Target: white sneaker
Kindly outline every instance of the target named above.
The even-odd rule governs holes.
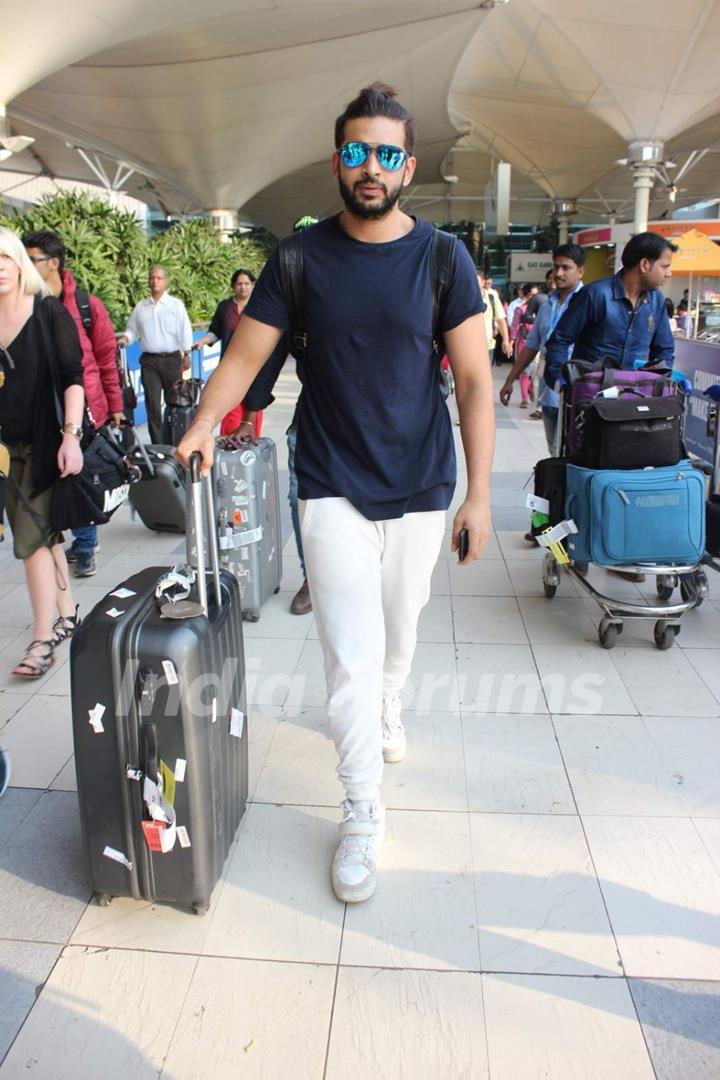
[[[401,718],[401,696],[398,694],[382,702],[382,748],[384,763],[397,763],[403,760],[406,754],[407,745],[406,734]]]
[[[332,868],[332,884],[336,896],[340,901],[352,903],[365,901],[374,893],[376,886],[376,869],[384,836],[384,807],[378,802],[366,809],[367,804],[359,804],[346,801],[341,804],[343,811],[343,819],[339,826],[341,840],[334,857]]]

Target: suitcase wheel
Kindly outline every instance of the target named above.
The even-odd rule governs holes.
[[[103,907],[109,906],[112,901],[113,897],[109,894],[100,892],[95,892],[93,895],[93,899],[96,905]]]
[[[280,591],[281,586],[279,584],[274,590],[274,594],[278,594]]]
[[[674,624],[666,622],[665,620],[660,620],[655,624],[654,631],[654,640],[658,649],[664,651],[672,647],[675,639],[681,628],[679,623]]]
[[[604,616],[601,621],[598,628],[598,636],[601,647],[605,649],[610,649],[614,647],[618,638],[623,630],[623,622]]]
[[[252,622],[254,623],[260,621],[260,612],[256,609],[244,609],[242,612],[242,617],[244,621]]]
[[[209,901],[205,901],[201,902],[194,902],[193,907],[194,913],[199,916],[207,914],[210,905]]]

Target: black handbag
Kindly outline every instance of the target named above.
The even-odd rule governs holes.
[[[167,396],[167,403],[168,407],[181,407],[183,408],[196,405],[199,401],[203,385],[202,380],[194,378],[182,379],[175,382],[170,389]]]
[[[104,430],[95,428],[89,410],[85,406],[82,425],[81,449],[83,453],[83,467],[79,474],[56,478],[51,487],[50,519],[51,528],[56,531],[70,530],[90,525],[107,523],[115,511],[129,497],[129,485],[132,479],[139,478],[139,471],[132,468],[115,440]],[[53,342],[45,319],[40,317],[39,325],[51,383],[58,429],[63,427],[65,419]]]
[[[638,468],[672,466],[685,457],[681,434],[683,402],[679,395],[649,397],[629,391],[615,398],[597,397],[583,409],[578,418],[576,432],[578,444],[570,459],[574,464],[589,468],[624,470]]]
[[[121,449],[110,434],[104,429],[95,430],[89,428],[85,431],[81,445],[83,452],[83,468],[79,474],[56,479],[51,490],[50,518],[53,529],[60,531],[107,523],[115,512],[129,497],[130,483],[139,477],[139,471],[130,466]]]

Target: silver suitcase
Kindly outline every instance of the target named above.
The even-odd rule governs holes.
[[[259,620],[262,606],[271,594],[279,592],[282,573],[282,546],[276,448],[272,439],[262,438],[255,441],[239,443],[232,439],[220,439],[216,448],[213,474],[215,503],[221,566],[232,572],[239,582],[243,619],[254,622]],[[190,527],[188,533],[188,559],[194,561],[196,543],[194,529]]]

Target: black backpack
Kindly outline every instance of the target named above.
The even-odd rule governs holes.
[[[282,289],[291,323],[291,328],[289,336],[291,353],[297,360],[304,361],[307,345],[307,334],[304,316],[304,266],[302,232],[300,231],[282,239],[279,244],[279,260]],[[433,347],[438,361],[439,378],[444,396],[448,394],[448,386],[439,363],[445,352],[444,342],[439,327],[440,312],[452,275],[457,241],[454,235],[435,229],[432,241],[430,265],[432,300]]]

